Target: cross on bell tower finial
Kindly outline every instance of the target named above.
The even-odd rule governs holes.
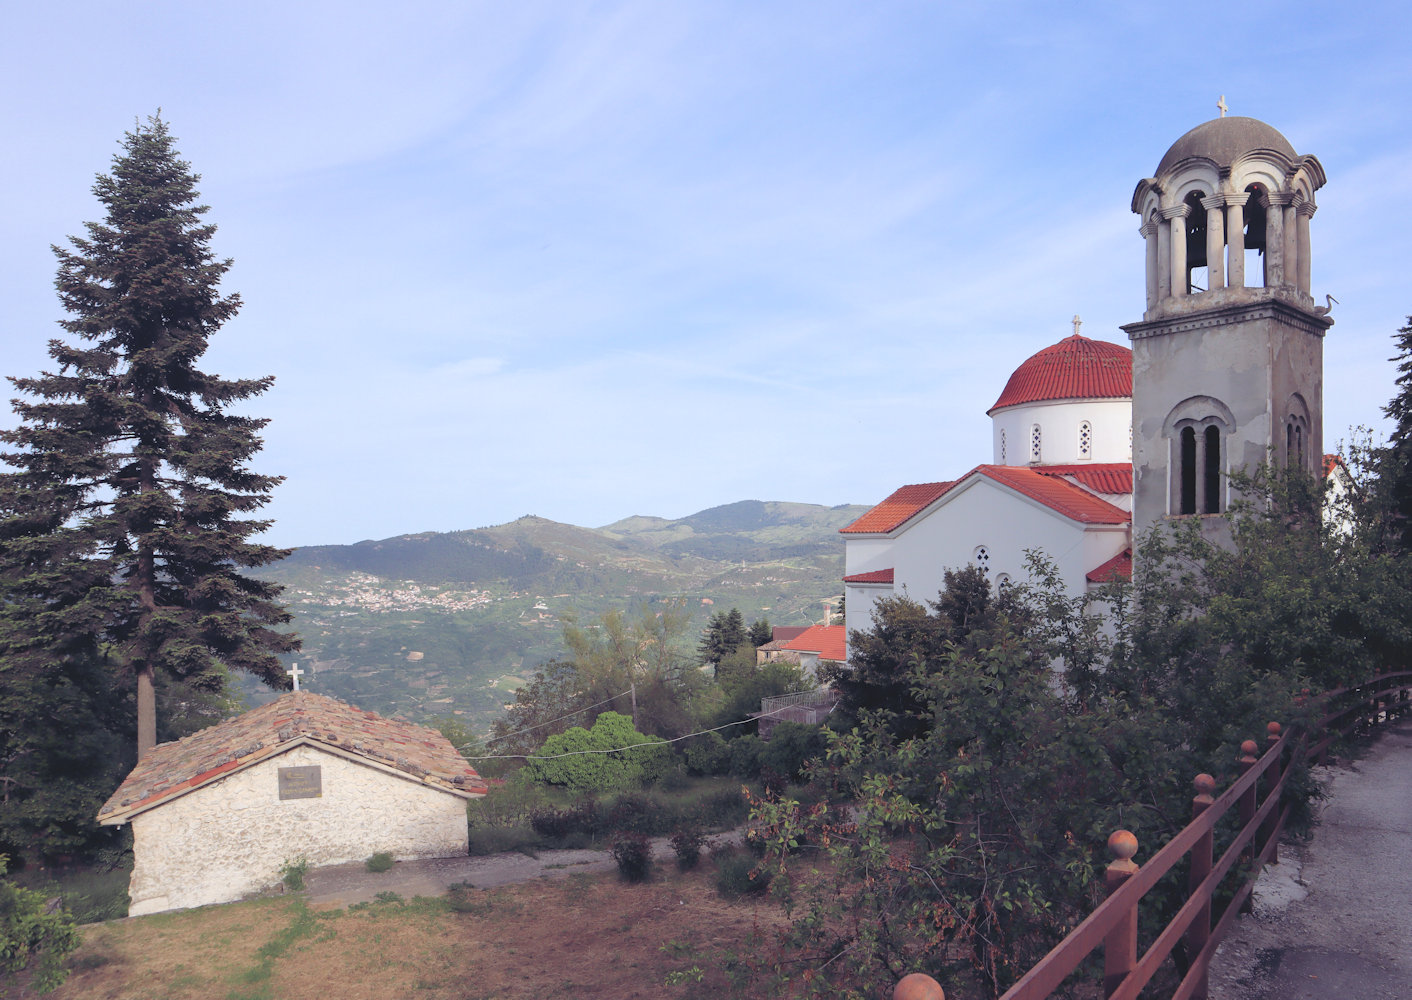
[[[1074,336],[1080,336],[1080,329],[1082,321],[1077,313],[1072,320]]]
[[[1217,106],[1220,112],[1220,117],[1224,118],[1229,110],[1223,94],[1218,98]]]

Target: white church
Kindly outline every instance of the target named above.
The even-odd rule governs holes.
[[[1175,519],[1196,519],[1209,538],[1228,538],[1224,513],[1232,499],[1228,473],[1271,459],[1322,473],[1322,350],[1329,309],[1315,305],[1310,286],[1310,224],[1325,174],[1316,157],[1299,154],[1277,130],[1253,118],[1227,117],[1223,115],[1182,135],[1160,160],[1154,175],[1139,182],[1131,201],[1146,248],[1146,308],[1141,320],[1124,326],[1132,347],[1082,337],[1076,316],[1073,334],[1033,355],[1016,368],[991,408],[993,460],[950,480],[903,486],[844,529],[846,628],[867,631],[875,601],[894,594],[934,600],[947,570],[976,564],[997,584],[1025,580],[1025,551],[1038,548],[1054,561],[1070,594],[1078,596],[1113,577],[1131,574],[1133,533]]]

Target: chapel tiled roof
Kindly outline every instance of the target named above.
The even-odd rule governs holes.
[[[895,568],[888,568],[880,570],[844,576],[842,582],[857,584],[894,584]]]
[[[801,635],[808,630],[809,626],[772,626],[772,641],[781,643],[781,648],[786,644]]]
[[[803,634],[789,643],[785,648],[796,651],[818,653],[821,659],[842,662],[846,660],[846,626],[835,626],[815,625],[806,630]]]
[[[485,793],[488,785],[439,732],[408,722],[385,718],[336,699],[306,691],[293,691],[265,705],[171,743],[160,744],[148,752],[98,812],[102,823],[125,822],[133,815],[221,777],[277,755],[300,743],[312,743],[355,757],[361,757],[463,798]]]
[[[1132,548],[1127,548],[1085,575],[1088,582],[1099,584],[1106,583],[1116,580],[1130,581],[1132,576]]]
[[[991,414],[1002,408],[1049,400],[1127,398],[1132,397],[1132,353],[1130,349],[1110,342],[1094,340],[1074,334],[1030,357],[1014,371],[997,401],[987,413]]]
[[[1086,463],[1073,465],[1033,466],[1034,470],[1040,474],[1070,477],[1091,491],[1104,494],[1131,494],[1133,490],[1133,471],[1130,463]]]
[[[889,496],[850,524],[840,529],[840,533],[885,533],[894,530],[944,494],[955,482],[938,482],[902,486]]]

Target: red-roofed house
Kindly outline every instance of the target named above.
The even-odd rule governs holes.
[[[1132,352],[1121,345],[1085,338],[1076,333],[1034,355],[1017,368],[989,413],[992,420],[994,463],[979,466],[956,480],[903,486],[841,531],[846,547],[846,629],[867,630],[875,602],[885,596],[905,594],[919,601],[933,599],[942,588],[945,571],[976,563],[997,583],[1025,580],[1025,550],[1040,549],[1053,559],[1073,594],[1086,593],[1097,570],[1111,571],[1130,546],[1133,478],[1131,455]]]
[[[359,860],[385,850],[399,859],[463,855],[468,847],[465,801],[484,795],[488,786],[440,732],[386,718],[310,691],[293,691],[264,706],[150,751],[98,812],[104,825],[133,824],[134,866],[130,881],[130,916],[234,900],[278,881],[281,865],[301,857],[314,866]]]
[[[806,675],[818,676],[818,668],[821,661],[842,662],[846,660],[846,628],[840,625],[813,625],[796,638],[787,643],[785,648],[798,654],[800,665]]]

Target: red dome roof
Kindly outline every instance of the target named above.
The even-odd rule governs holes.
[[[1110,342],[1094,340],[1075,334],[1031,356],[1015,370],[989,414],[999,409],[1042,401],[1069,399],[1130,398],[1132,394],[1132,353],[1130,349]]]

